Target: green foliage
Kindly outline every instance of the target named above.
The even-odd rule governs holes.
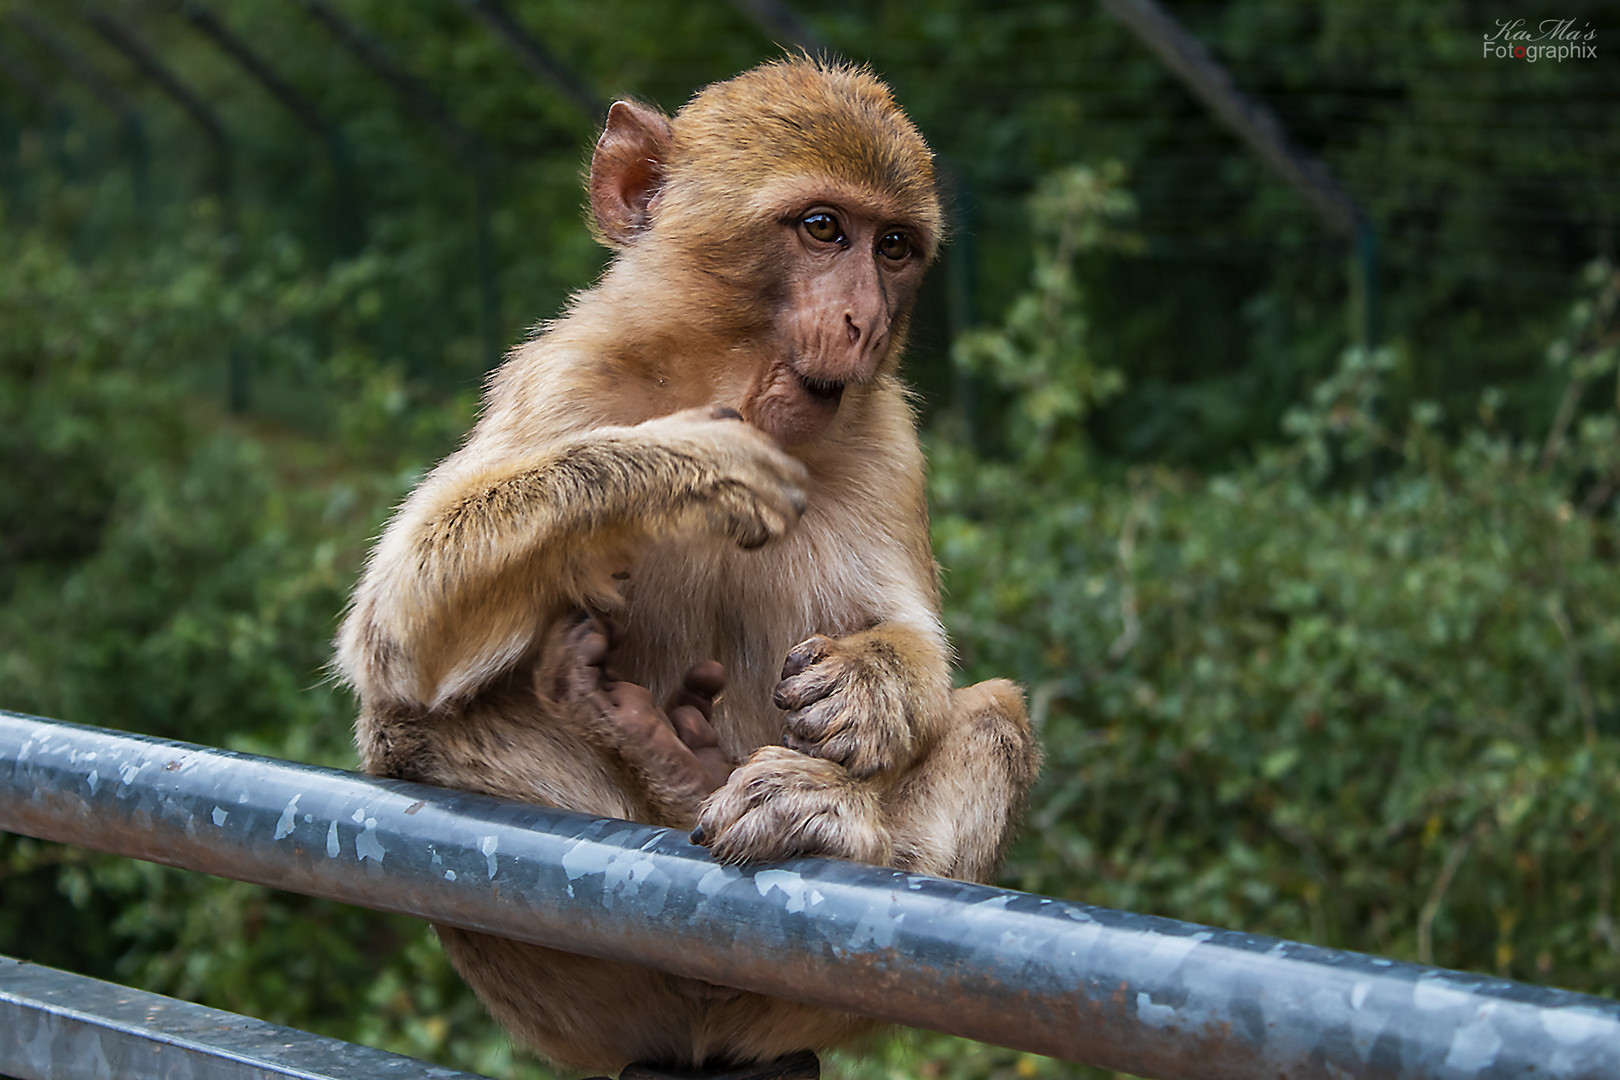
[[[1010,873],[1021,887],[1098,903],[1612,995],[1620,991],[1614,852],[1620,832],[1620,519],[1620,400],[1582,417],[1575,403],[1591,384],[1614,391],[1620,272],[1598,263],[1548,359],[1569,389],[1545,436],[1533,439],[1502,427],[1493,393],[1449,425],[1436,404],[1392,404],[1388,390],[1401,355],[1353,349],[1286,419],[1284,442],[1245,467],[1204,477],[1161,467],[1134,467],[1124,474],[1028,466],[1086,462],[1091,454],[1078,407],[1054,425],[1048,402],[1013,362],[979,367],[1012,391],[995,421],[1020,448],[1016,458],[985,462],[942,434],[933,447],[936,549],[947,572],[949,626],[971,677],[1013,673],[1029,686],[1049,761]],[[1005,328],[968,341],[966,357],[1028,355],[1036,367],[1066,366],[1069,386],[1095,385],[1085,344],[1045,356],[1026,346],[1029,316],[1063,276],[1039,254],[1032,292],[1013,304]]]
[[[1007,425],[1004,435],[1013,444],[1022,468],[1051,469],[1061,463],[1044,459],[1046,453],[1073,445],[1053,436],[1080,423],[1094,407],[1119,393],[1124,382],[1117,370],[1098,363],[1090,352],[1090,330],[1073,267],[1079,252],[1106,248],[1132,250],[1135,238],[1120,232],[1116,223],[1134,213],[1134,204],[1124,186],[1123,170],[1114,162],[1099,171],[1082,165],[1055,173],[1040,185],[1031,201],[1037,225],[1032,289],[1014,300],[1001,327],[966,332],[956,341],[954,357],[959,367],[987,379],[1000,390],[1019,398],[1023,424]]]
[[[16,235],[0,284],[0,474],[14,479],[0,489],[0,698],[9,709],[350,768],[353,704],[324,673],[332,633],[369,535],[427,461],[443,452],[469,420],[470,396],[430,410],[365,344],[363,310],[379,268],[369,258],[313,268],[291,249],[239,276],[220,272],[230,253],[208,221],[146,258],[79,263],[39,234]],[[531,1063],[514,1065],[509,1045],[453,974],[423,924],[148,865],[0,835],[0,941],[7,952],[260,1017],[508,1076],[542,1076]],[[235,348],[265,390],[286,379],[321,388],[333,407],[314,438],[260,417],[232,417],[210,402]],[[316,339],[332,350],[323,367],[312,353]]]

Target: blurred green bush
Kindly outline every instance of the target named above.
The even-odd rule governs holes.
[[[470,393],[428,403],[367,345],[363,310],[379,266],[363,258],[318,269],[292,248],[242,274],[228,269],[234,254],[205,210],[181,238],[138,256],[82,262],[40,233],[23,233],[0,268],[0,557],[0,701],[8,709],[350,768],[353,705],[327,678],[328,643],[370,534],[424,466],[448,448],[471,418]],[[0,834],[0,948],[13,954],[283,1023],[503,1075],[549,1076],[533,1064],[513,1069],[511,1048],[449,969],[425,924]],[[262,415],[232,416],[215,403],[232,364],[248,367],[273,402],[276,385],[295,384],[327,414],[298,418],[319,436]]]
[[[1607,262],[1590,267],[1563,333],[1547,348],[1547,376],[1563,389],[1543,433],[1504,430],[1488,390],[1472,415],[1444,418],[1435,404],[1390,405],[1385,386],[1412,358],[1399,349],[1346,351],[1337,370],[1287,415],[1282,439],[1242,467],[1209,475],[1096,460],[1086,434],[1086,415],[1120,386],[1121,373],[1087,347],[1085,301],[1069,262],[1091,247],[1128,241],[1117,170],[1076,169],[1052,177],[1036,197],[1037,255],[1032,284],[998,328],[959,339],[956,359],[1003,391],[985,425],[1003,435],[996,457],[979,456],[942,427],[932,445],[936,553],[947,570],[948,621],[968,678],[1010,673],[1028,685],[1049,760],[1007,878],[1032,891],[1602,994],[1620,994],[1615,855],[1620,829],[1620,521],[1619,273]],[[955,1053],[925,1040],[894,1058],[927,1075],[1035,1075],[1057,1066],[982,1048]]]

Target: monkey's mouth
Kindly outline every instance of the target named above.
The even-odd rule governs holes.
[[[813,378],[798,372],[794,372],[802,388],[814,399],[835,406],[840,402],[846,383],[838,381]]]
[[[766,390],[746,413],[750,420],[785,446],[790,447],[806,443],[820,435],[838,414],[848,381],[806,375],[791,359],[775,370]]]

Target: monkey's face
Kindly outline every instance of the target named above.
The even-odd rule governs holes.
[[[768,273],[776,279],[770,291],[775,310],[756,378],[738,406],[744,417],[788,447],[816,439],[834,420],[847,393],[856,393],[895,366],[908,315],[925,270],[932,237],[923,235],[917,223],[857,186],[822,181],[795,184],[780,213],[766,225],[772,258]]]
[[[893,368],[919,282],[939,243],[941,220],[930,150],[882,84],[863,69],[798,60],[770,64],[704,90],[672,120],[654,109],[627,101],[614,104],[593,156],[589,192],[599,236],[614,249],[636,287],[637,308],[657,320],[658,353],[678,356],[689,399],[703,392],[712,404],[731,407],[786,446],[800,446],[822,436],[862,391]]]

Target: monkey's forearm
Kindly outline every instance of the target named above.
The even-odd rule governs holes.
[[[544,457],[502,470],[450,471],[423,486],[391,523],[367,571],[339,641],[339,662],[364,695],[381,695],[434,708],[474,691],[530,651],[539,633],[565,611],[578,606],[611,607],[615,598],[613,575],[628,568],[648,539],[678,530],[707,530],[729,536],[742,546],[757,546],[782,533],[803,509],[802,467],[758,432],[732,419],[676,414],[630,428],[604,429],[553,447]]]

